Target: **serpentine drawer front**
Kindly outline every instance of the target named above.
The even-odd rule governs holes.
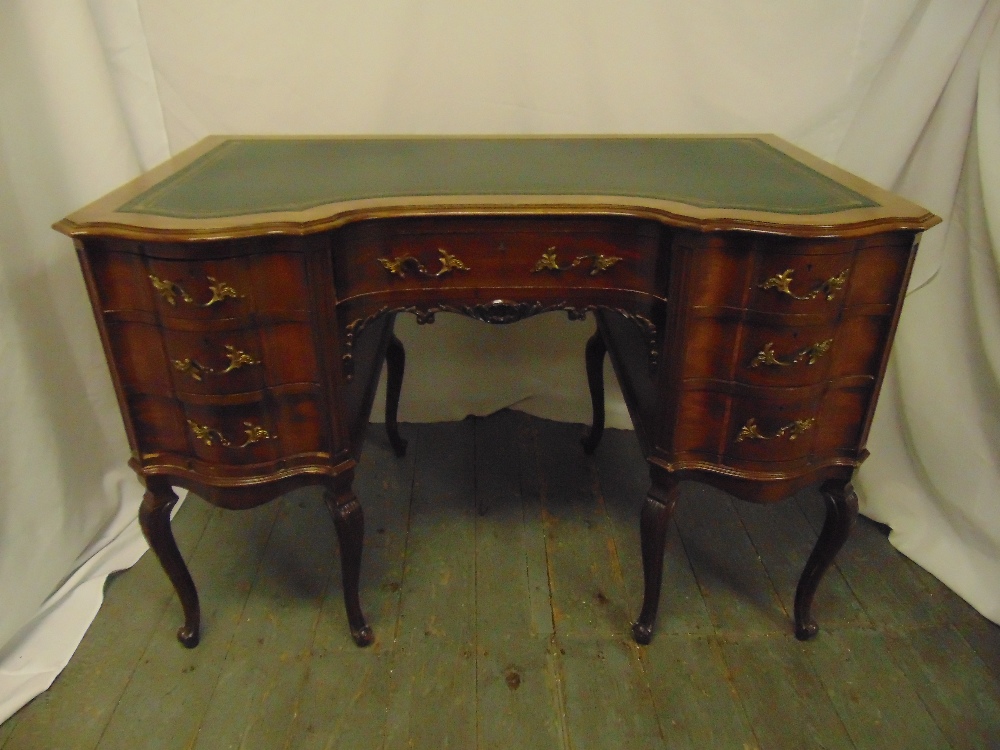
[[[74,238],[132,450],[131,465],[147,488],[139,518],[144,532],[180,597],[186,619],[177,636],[189,647],[198,641],[200,614],[197,592],[171,534],[169,516],[178,485],[226,508],[249,508],[305,484],[322,484],[340,541],[344,594],[351,634],[360,646],[374,638],[361,610],[359,581],[364,525],[352,482],[381,368],[387,366],[386,428],[397,454],[407,448],[396,424],[405,353],[392,328],[399,312],[430,324],[441,313],[462,314],[497,325],[552,311],[598,323],[584,355],[595,415],[582,449],[597,450],[603,427],[603,358],[610,355],[650,469],[651,487],[639,514],[646,591],[633,634],[640,643],[650,642],[659,599],[666,531],[681,479],[708,482],[751,502],[776,502],[806,485],[819,484],[827,503],[827,521],[796,590],[795,633],[806,639],[818,630],[810,609],[819,581],[849,533],[858,509],[850,477],[867,455],[865,444],[920,233],[940,221],[924,209],[856,178],[772,136],[687,136],[681,137],[463,138],[210,138],[55,225]]]

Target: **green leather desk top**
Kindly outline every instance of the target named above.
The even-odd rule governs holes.
[[[189,239],[269,233],[303,234],[359,218],[436,213],[614,213],[658,217],[703,229],[762,228],[780,232],[818,234],[845,227],[854,233],[888,227],[925,229],[937,220],[924,209],[845,172],[773,136],[392,137],[210,137],[55,225],[69,235],[104,234]]]
[[[877,206],[876,202],[821,174],[756,138],[637,139],[531,139],[227,140],[162,182],[119,207],[119,211],[195,219],[302,210],[325,204],[372,198],[439,195],[618,195],[668,200],[706,208],[730,208],[792,214],[814,214]]]

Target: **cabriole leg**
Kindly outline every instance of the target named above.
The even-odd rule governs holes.
[[[585,350],[586,369],[593,410],[593,421],[589,432],[582,440],[583,447],[586,454],[592,454],[596,449],[601,439],[604,430],[605,416],[603,369],[604,358],[607,352],[606,345],[599,328],[588,341]]]
[[[144,535],[175,589],[181,602],[185,619],[184,625],[178,629],[177,638],[186,648],[194,648],[199,643],[200,609],[196,588],[175,541],[170,524],[170,513],[178,498],[169,485],[157,480],[150,479],[139,512],[139,522]]]
[[[358,646],[368,646],[374,639],[373,631],[366,622],[360,603],[359,592],[361,562],[364,534],[364,521],[362,508],[350,488],[350,479],[337,478],[342,484],[338,490],[328,488],[324,494],[324,499],[333,518],[339,540],[344,598],[347,617],[351,634]]]
[[[640,520],[641,545],[644,579],[644,599],[642,609],[637,621],[633,626],[633,635],[636,642],[645,645],[650,643],[657,613],[662,583],[663,561],[668,526],[676,504],[678,484],[671,476],[654,469],[652,473],[653,481],[642,508]]]
[[[858,516],[858,499],[849,481],[829,480],[821,486],[821,492],[826,502],[826,518],[817,542],[807,562],[797,587],[794,609],[796,639],[809,640],[818,633],[818,626],[811,613],[813,599],[820,581],[849,536]]]
[[[402,343],[393,333],[389,341],[386,354],[387,381],[385,411],[385,425],[389,441],[396,455],[400,457],[405,455],[407,441],[400,436],[398,426],[398,408],[405,367],[405,350]]]

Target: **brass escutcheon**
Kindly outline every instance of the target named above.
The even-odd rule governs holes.
[[[748,368],[756,368],[762,366],[775,366],[786,367],[803,362],[809,365],[815,364],[818,359],[828,352],[832,345],[833,338],[817,342],[794,353],[786,360],[779,359],[774,353],[773,342],[766,343],[749,364]]]
[[[847,280],[849,269],[845,269],[835,276],[823,282],[805,295],[797,295],[791,291],[790,286],[793,280],[794,269],[787,269],[783,272],[775,275],[760,284],[758,288],[766,290],[773,289],[780,293],[788,295],[794,299],[802,301],[811,300],[824,295],[827,301],[832,301],[838,291],[843,288]]]
[[[204,303],[198,303],[191,295],[175,282],[161,279],[151,273],[149,277],[156,291],[171,305],[175,306],[178,297],[186,303],[200,307],[209,307],[228,298],[240,299],[244,296],[240,294],[230,285],[211,276],[206,277],[209,283],[209,289],[212,293],[211,299]]]
[[[441,247],[438,251],[441,257],[438,259],[442,265],[441,269],[434,273],[429,272],[425,266],[414,256],[402,256],[391,259],[383,258],[377,259],[380,264],[393,275],[405,278],[406,274],[405,266],[411,266],[417,275],[425,277],[440,277],[457,270],[466,271],[472,270],[461,260]]]
[[[223,375],[245,366],[258,365],[262,362],[231,345],[225,345],[225,351],[229,362],[225,369],[216,370],[190,358],[171,361],[178,371],[189,375],[193,380],[201,382],[204,375],[209,373]]]
[[[796,440],[801,434],[815,426],[816,418],[810,418],[794,421],[782,427],[774,434],[769,436],[761,433],[756,422],[756,418],[751,417],[742,428],[736,439],[737,444],[746,440],[771,440],[787,436],[789,440]]]
[[[188,424],[196,438],[210,446],[217,442],[224,447],[238,449],[242,449],[260,441],[277,439],[276,435],[271,434],[265,429],[248,421],[244,421],[245,442],[240,445],[235,445],[218,430],[206,425],[201,425],[189,419]]]
[[[623,259],[615,256],[606,256],[602,254],[582,255],[578,256],[567,266],[560,267],[556,255],[556,246],[548,249],[535,264],[530,272],[535,273],[545,271],[562,272],[582,267],[586,261],[591,261],[589,275],[594,276],[606,271]]]

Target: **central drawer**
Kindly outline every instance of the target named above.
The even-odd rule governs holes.
[[[661,232],[667,231],[655,222],[599,217],[583,219],[465,218],[408,219],[363,221],[342,228],[335,242],[333,255],[338,301],[400,290],[533,288],[610,289],[659,294],[666,287],[666,259],[659,254]]]

